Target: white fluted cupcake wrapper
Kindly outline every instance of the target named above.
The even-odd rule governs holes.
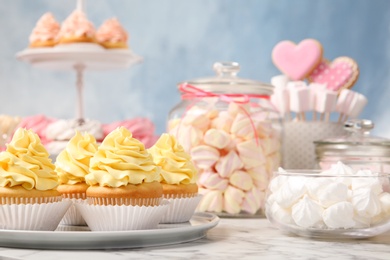
[[[81,202],[86,200],[80,199],[65,199],[63,200],[68,200],[72,202],[72,204],[67,211],[61,221],[60,224],[65,225],[81,226],[85,226],[87,225],[84,219],[81,214],[77,209],[75,205],[75,204],[77,201]]]
[[[199,203],[202,197],[203,196],[199,194],[199,195],[192,197],[167,199],[170,203],[169,208],[165,215],[161,219],[160,223],[181,223],[189,221],[193,215],[197,206]]]
[[[167,200],[163,200],[159,206],[139,206],[97,205],[89,204],[86,202],[75,202],[76,207],[82,215],[91,231],[113,231],[136,230],[153,229],[157,227],[162,217],[168,209],[169,203]]]
[[[19,230],[25,230],[48,231],[54,231],[59,224],[65,213],[71,205],[71,201],[62,200],[64,201],[48,203],[36,204],[10,204],[0,205],[0,229]]]

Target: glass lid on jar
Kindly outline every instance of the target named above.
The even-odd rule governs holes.
[[[215,77],[204,78],[187,81],[179,83],[178,86],[189,85],[201,89],[201,90],[216,93],[230,93],[249,94],[272,95],[273,91],[273,86],[259,81],[252,80],[239,78],[237,75],[240,69],[239,63],[235,62],[217,62],[213,64],[213,68],[216,73]]]
[[[344,127],[346,131],[346,135],[344,136],[315,141],[314,142],[317,156],[321,158],[325,156],[343,156],[366,157],[390,157],[390,140],[385,138],[377,137],[370,135],[370,130],[374,129],[374,123],[369,120],[352,119],[345,122]]]

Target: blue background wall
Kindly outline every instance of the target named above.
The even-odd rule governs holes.
[[[144,57],[144,62],[129,69],[103,72],[87,72],[85,76],[85,109],[86,117],[108,122],[141,116],[149,117],[156,123],[158,133],[164,132],[167,113],[181,99],[175,86],[180,81],[213,75],[212,64],[216,61],[238,61],[241,66],[240,77],[269,82],[271,77],[280,74],[271,61],[271,50],[280,40],[290,40],[298,42],[306,38],[315,38],[323,44],[325,57],[331,60],[340,56],[349,56],[357,61],[361,72],[359,80],[353,89],[367,96],[370,102],[360,117],[375,120],[376,126],[375,134],[390,137],[389,81],[390,61],[390,1],[382,0],[242,0],[163,0],[88,0],[86,10],[89,18],[97,27],[106,19],[116,15],[130,35],[130,47],[138,54]],[[38,0],[34,1],[22,0],[5,1],[0,0],[0,86],[0,113],[24,116],[42,114],[58,118],[71,118],[75,116],[76,96],[75,85],[75,73],[42,70],[15,59],[15,54],[28,46],[28,37],[36,22],[42,14],[48,11],[52,12],[58,21],[62,21],[75,9],[76,1],[62,0]]]

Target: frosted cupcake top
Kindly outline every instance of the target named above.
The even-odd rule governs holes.
[[[71,138],[66,147],[61,153],[57,156],[55,164],[57,173],[59,178],[59,184],[70,184],[85,183],[85,177],[89,172],[89,168],[90,160],[94,154],[97,150],[97,146],[96,139],[90,134],[86,133],[82,134],[78,131],[76,131],[76,134]]]
[[[153,159],[157,165],[161,167],[160,182],[170,184],[185,184],[196,183],[197,171],[191,159],[190,155],[186,153],[181,145],[179,144],[174,136],[167,134],[162,134],[158,140],[149,150],[153,157]]]
[[[0,153],[0,187],[8,187],[21,186],[27,190],[31,190],[34,189],[43,191],[55,189],[58,185],[58,178],[56,172],[54,171],[55,167],[51,162],[49,154],[41,142],[37,134],[32,131],[21,128],[18,128],[15,133],[11,141],[7,146],[6,151]]]
[[[119,22],[117,18],[113,18],[106,20],[97,31],[96,34],[96,39],[100,42],[111,42],[115,43],[120,42],[124,42],[126,43],[128,39],[128,35],[126,31]]]
[[[80,10],[75,10],[70,14],[62,24],[61,29],[59,33],[59,37],[79,37],[83,36],[90,37],[94,37],[95,31],[94,25],[88,20],[85,14],[85,13]]]
[[[146,150],[143,143],[133,137],[130,131],[123,127],[121,127],[116,129],[106,136],[102,143],[93,157],[90,162],[90,173],[85,176],[86,183],[90,185],[95,185],[111,187],[116,187],[125,186],[129,184],[139,184],[147,182],[159,181],[159,169],[153,161],[151,154]]]
[[[59,24],[51,13],[45,13],[38,21],[29,38],[30,42],[42,42],[50,40],[56,40],[56,38],[60,30],[60,26]]]

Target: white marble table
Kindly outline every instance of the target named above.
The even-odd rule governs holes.
[[[91,250],[73,251],[41,250],[0,248],[0,259],[25,259],[36,260],[89,259],[97,260],[104,259],[114,260],[125,259],[191,259],[270,259],[377,259],[390,260],[390,231],[374,238],[362,240],[314,240],[285,234],[276,229],[265,219],[229,219],[223,218],[215,228],[209,230],[206,237],[192,242],[168,246],[135,249],[113,250]]]

